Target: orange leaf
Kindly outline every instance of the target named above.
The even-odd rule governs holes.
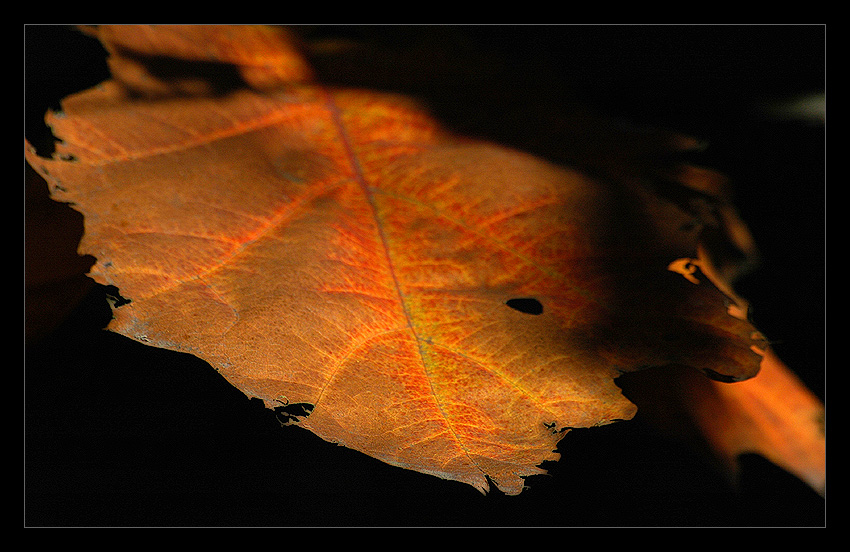
[[[181,25],[148,25],[107,26],[81,29],[99,38],[110,54],[108,61],[113,75],[131,92],[153,97],[180,94],[204,94],[216,92],[228,76],[238,78],[234,86],[245,85],[259,90],[275,88],[283,83],[307,81],[312,80],[312,71],[299,54],[290,33],[283,27],[226,25],[193,26]],[[174,61],[194,62],[195,72],[186,72],[187,65],[174,66]]]
[[[726,385],[704,381],[693,381],[692,392],[688,394],[688,405],[704,436],[728,465],[734,466],[738,456],[745,453],[757,453],[796,476],[823,496],[825,492],[825,454],[824,405],[812,392],[808,390],[774,353],[767,350],[758,377],[731,385]]]
[[[728,220],[711,218],[726,205],[679,182],[665,195],[637,178],[607,183],[502,146],[458,137],[443,129],[421,106],[402,96],[359,90],[334,89],[298,80],[261,90],[241,88],[214,95],[190,86],[190,93],[146,99],[128,91],[123,71],[115,80],[69,98],[49,121],[60,141],[54,160],[41,159],[28,147],[27,159],[49,182],[55,199],[72,203],[87,219],[80,250],[98,259],[90,274],[98,283],[115,285],[129,302],[115,308],[111,330],[155,346],[191,353],[205,360],[247,395],[262,398],[270,408],[305,403],[312,412],[297,423],[318,435],[393,464],[488,489],[488,478],[509,495],[521,492],[524,477],[542,472],[540,463],[558,458],[554,447],[566,430],[631,418],[635,409],[613,382],[619,374],[652,365],[685,364],[730,381],[753,377],[761,359],[750,347],[763,344],[740,314],[747,305],[709,281],[726,265],[706,249],[704,238],[729,230]],[[280,47],[275,63],[300,67],[294,48]],[[714,210],[697,211],[679,200],[698,197],[700,203],[717,201]],[[123,28],[97,31],[110,46],[121,41],[112,32],[137,32]],[[166,30],[169,54],[175,52],[172,29]],[[158,33],[146,29],[147,41],[157,41]]]

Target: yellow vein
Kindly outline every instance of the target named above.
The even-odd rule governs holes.
[[[412,316],[407,305],[406,298],[401,288],[390,250],[387,236],[380,219],[373,192],[368,183],[355,153],[341,114],[330,93],[325,92],[326,104],[330,112],[338,132],[342,144],[365,197],[370,205],[383,247],[388,268],[392,277],[398,298],[410,331],[419,349],[419,354],[424,374],[428,375],[428,370],[424,352],[422,348],[422,342],[414,326]],[[445,421],[455,440],[473,464],[477,466],[480,471],[485,472],[474,460],[462,441],[451,426],[451,422],[442,409],[439,398],[431,384],[431,392],[435,402],[442,413]],[[430,385],[431,378],[427,377]]]

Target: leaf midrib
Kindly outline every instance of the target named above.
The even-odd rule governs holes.
[[[398,278],[397,271],[390,252],[389,242],[380,217],[374,194],[368,183],[353,147],[352,142],[343,120],[342,114],[332,95],[329,91],[325,91],[326,104],[331,115],[333,123],[336,128],[348,161],[358,184],[371,209],[382,246],[387,264],[399,302],[410,332],[417,346],[418,354],[423,370],[428,381],[433,399],[454,439],[471,463],[484,473],[483,469],[477,463],[453,427],[433,386],[422,345],[423,342],[415,328],[412,316]]]

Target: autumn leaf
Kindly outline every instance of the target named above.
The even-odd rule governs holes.
[[[825,410],[823,404],[778,357],[773,351],[767,350],[758,377],[735,385],[721,385],[711,381],[689,378],[687,407],[708,442],[729,467],[731,473],[737,474],[737,460],[742,454],[757,453],[797,477],[821,495],[825,496],[826,484]],[[715,423],[718,418],[724,420],[723,424]]]
[[[788,473],[792,474],[821,496],[825,496],[826,480],[825,410],[823,404],[784,363],[773,350],[766,350],[757,377],[731,384],[710,380],[685,367],[667,367],[630,374],[620,381],[627,397],[638,405],[643,416],[665,435],[700,450],[707,450],[720,466],[722,472],[736,487],[741,483],[740,457],[749,454],[759,455]]]
[[[750,247],[746,232],[722,196],[722,179],[713,172],[679,167],[662,183],[617,170],[615,179],[602,179],[496,144],[460,136],[443,127],[421,104],[400,94],[326,86],[309,80],[310,73],[286,33],[264,28],[214,27],[121,28],[93,29],[112,54],[114,79],[68,98],[47,120],[60,141],[51,160],[26,147],[27,161],[48,180],[54,199],[70,203],[86,217],[80,251],[98,259],[89,274],[98,283],[116,286],[125,300],[116,304],[110,329],[140,342],[199,356],[250,397],[260,397],[270,409],[303,404],[308,414],[296,422],[313,433],[391,464],[488,489],[490,480],[508,495],[521,492],[525,476],[542,473],[541,462],[558,459],[554,449],[567,430],[629,419],[636,411],[614,382],[619,375],[651,366],[685,365],[727,382],[755,376],[765,343],[746,319],[747,305],[727,284],[737,265],[730,260]],[[216,48],[203,48],[202,67],[237,68],[240,77],[224,90],[206,88],[207,80],[161,71],[163,55],[195,63],[207,40]],[[232,52],[241,32],[259,40],[263,47]]]

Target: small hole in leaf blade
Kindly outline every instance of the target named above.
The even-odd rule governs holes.
[[[288,425],[299,422],[300,418],[310,416],[315,405],[307,403],[292,403],[273,408],[279,422],[282,425]]]
[[[537,299],[531,298],[514,298],[507,301],[506,305],[513,309],[526,314],[538,315],[543,313],[543,306]]]

